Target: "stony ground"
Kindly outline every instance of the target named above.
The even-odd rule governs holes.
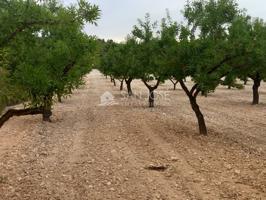
[[[173,92],[171,82],[162,85],[158,91],[160,96],[155,109],[150,109],[146,107],[147,102],[143,98],[146,93],[146,89],[140,81],[133,82],[133,89],[137,96],[131,99],[124,98],[125,94],[115,87],[96,70],[86,77],[86,85],[75,92],[73,96],[62,103],[54,106],[53,123],[41,123],[41,116],[12,118],[0,131],[0,199],[7,200],[15,199],[44,200],[105,200],[109,199],[140,200],[217,200],[222,199],[235,200],[266,200],[266,84],[261,87],[261,104],[257,106],[250,105],[251,97],[251,83],[243,90],[231,90],[221,87],[207,98],[199,97],[199,103],[205,116],[209,131],[209,137],[198,136],[196,120],[186,97],[180,88]],[[107,91],[111,92],[115,98],[113,104],[109,106],[100,106],[100,96]],[[151,170],[158,167],[162,170]]]

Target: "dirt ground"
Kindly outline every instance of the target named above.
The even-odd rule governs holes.
[[[140,81],[133,81],[133,91],[138,96],[130,99],[124,98],[124,93],[119,92],[119,86],[115,87],[96,70],[86,77],[86,86],[74,92],[73,96],[54,106],[53,123],[41,123],[41,116],[29,117],[16,117],[7,122],[0,131],[0,200],[7,200],[15,199],[22,200],[115,200],[119,199],[130,200],[203,200],[235,199],[244,200],[266,200],[266,87],[265,83],[260,89],[261,97],[261,104],[257,106],[251,106],[251,82],[247,85],[245,90],[229,90],[225,87],[221,87],[207,98],[199,97],[199,103],[205,116],[210,136],[199,136],[197,128],[196,119],[191,109],[187,98],[179,87],[173,92],[171,82],[161,85],[158,91],[159,98],[154,109],[147,108],[147,102],[143,98],[147,91]],[[100,97],[107,90],[115,96],[113,105],[108,106],[100,106]],[[166,169],[158,171],[150,170],[149,167],[163,167]]]

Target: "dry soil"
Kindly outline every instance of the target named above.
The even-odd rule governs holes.
[[[86,78],[86,84],[80,89],[74,92],[73,96],[54,106],[52,123],[41,123],[41,116],[16,117],[8,121],[0,130],[0,200],[7,200],[86,200],[105,200],[109,199],[140,200],[235,200],[266,200],[266,87],[265,83],[260,89],[261,97],[261,105],[255,106],[250,105],[252,93],[250,81],[244,90],[229,90],[225,87],[219,87],[215,93],[209,95],[208,98],[200,97],[198,101],[205,116],[209,132],[207,137],[198,135],[196,119],[191,109],[187,98],[179,87],[173,92],[171,82],[161,85],[158,91],[158,98],[154,109],[147,108],[146,87],[139,81],[133,81],[133,90],[137,96],[129,99],[125,97],[125,91],[121,93],[118,86],[114,87],[109,80],[94,70]],[[114,100],[110,106],[100,106],[100,96],[107,91],[114,95]],[[149,169],[157,167],[165,169],[157,171]],[[191,81],[186,83],[191,86]]]

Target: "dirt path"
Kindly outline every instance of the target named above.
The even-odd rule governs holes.
[[[207,99],[199,98],[210,129],[210,135],[206,137],[198,136],[194,116],[181,90],[173,91],[168,89],[172,86],[168,83],[160,87],[160,92],[169,94],[169,99],[163,101],[153,110],[146,108],[146,101],[133,98],[125,101],[118,88],[114,88],[98,71],[94,71],[86,77],[86,85],[75,92],[73,96],[62,103],[55,105],[53,123],[41,123],[41,116],[13,118],[0,131],[0,199],[7,200],[11,199],[62,200],[104,200],[108,199],[141,200],[208,200],[224,199],[259,200],[266,199],[266,116],[265,103],[254,108],[247,103],[249,95],[248,89],[243,91],[229,91],[222,88]],[[118,105],[108,106],[100,106],[100,97],[105,91],[109,91],[115,96],[115,100]],[[151,165],[165,165],[166,171],[151,171],[146,168]],[[134,82],[134,90],[146,90],[140,82]]]

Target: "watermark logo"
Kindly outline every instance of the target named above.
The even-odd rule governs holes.
[[[165,106],[169,106],[170,104],[170,94],[166,91],[155,91],[152,97],[147,91],[140,91],[136,93],[135,92],[133,96],[129,96],[127,92],[126,91],[122,91],[117,95],[119,99],[115,99],[114,95],[111,92],[107,91],[101,95],[100,98],[100,102],[99,106],[112,106],[116,105],[125,106],[147,106],[149,101],[153,99],[155,104],[156,105]]]
[[[118,105],[118,104],[115,100],[114,96],[110,92],[106,91],[105,93],[101,95],[100,99],[100,103],[99,106],[107,106]]]
[[[166,91],[154,91],[153,96],[147,91],[141,91],[135,92],[133,96],[129,97],[127,93],[127,92],[124,91],[120,93],[121,99],[120,105],[129,106],[147,106],[149,101],[153,100],[155,105],[166,106],[170,105],[170,94]]]

